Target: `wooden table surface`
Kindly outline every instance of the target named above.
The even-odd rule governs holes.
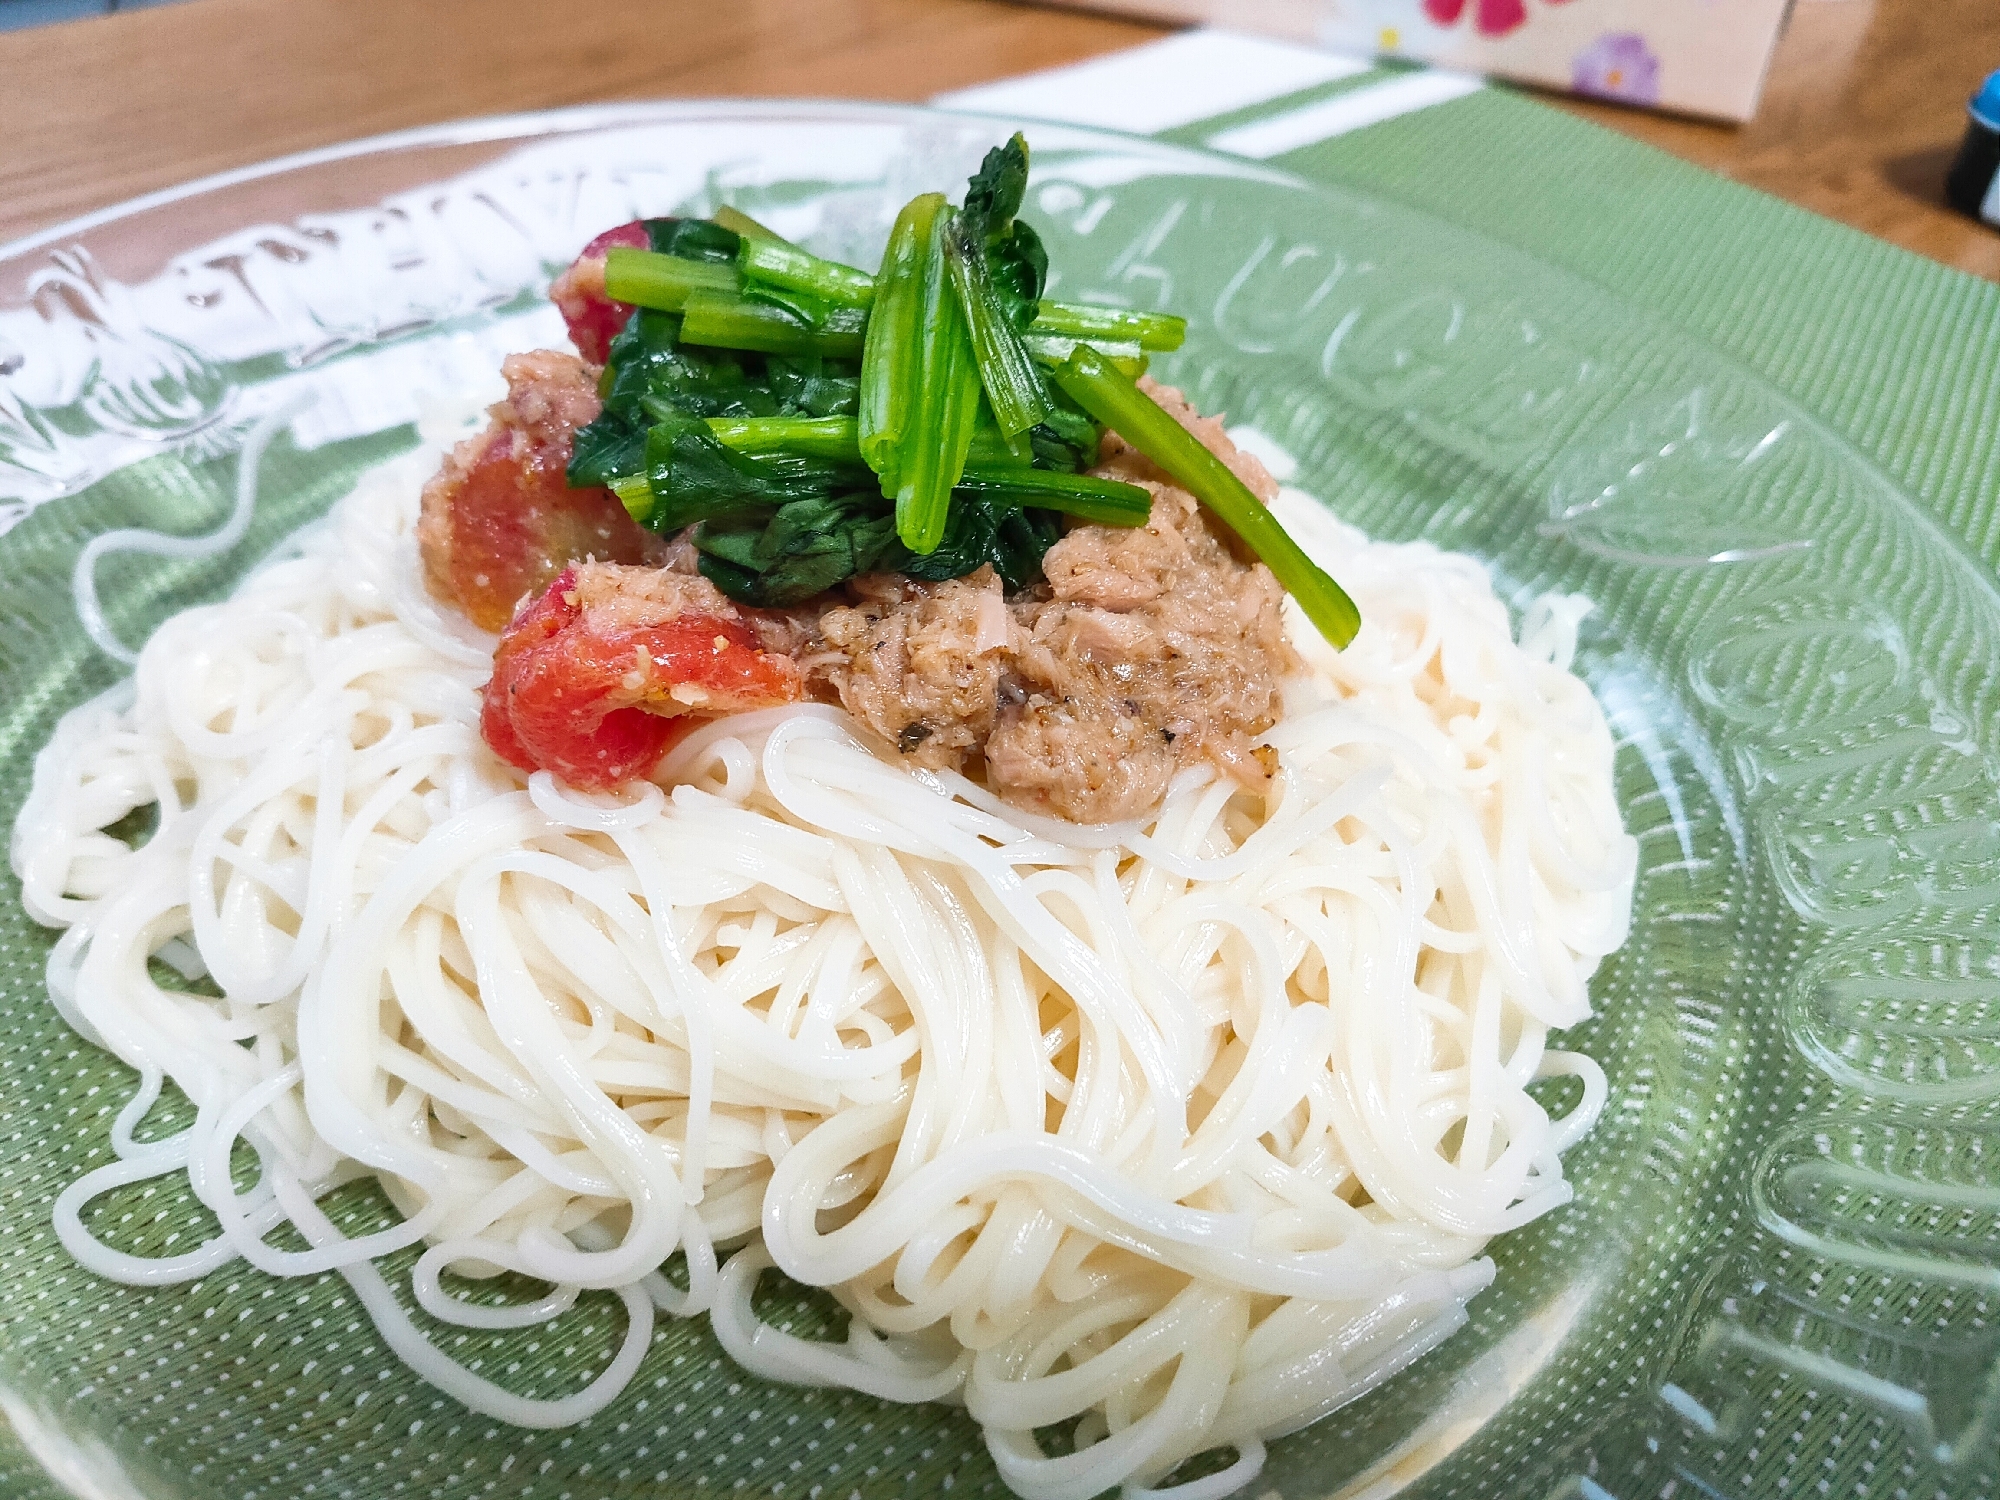
[[[0,240],[193,177],[340,140],[457,117],[611,99],[763,94],[918,100],[941,90],[1085,58],[1164,34],[1149,24],[979,0],[570,0],[185,0],[176,4],[0,35],[0,98],[6,101],[0,161]],[[2000,5],[1993,0],[1799,0],[1756,122],[1738,128],[1550,97],[1557,106],[1972,273],[2000,281],[2000,234],[1943,208],[1940,182],[1963,129],[1965,100],[1985,70],[2000,65]]]

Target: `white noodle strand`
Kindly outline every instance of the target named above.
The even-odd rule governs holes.
[[[218,555],[240,542],[254,517],[259,468],[269,443],[314,399],[312,392],[300,391],[258,420],[246,435],[241,449],[237,487],[231,513],[216,531],[197,537],[182,537],[141,528],[125,528],[99,534],[83,547],[72,572],[73,606],[86,633],[105,654],[128,666],[137,663],[139,656],[119,639],[104,614],[96,583],[96,566],[104,557],[119,553],[142,553],[174,558],[195,558]]]

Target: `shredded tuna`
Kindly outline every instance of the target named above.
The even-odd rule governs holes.
[[[574,568],[575,603],[607,630],[633,629],[654,625],[691,612],[731,621],[741,619],[742,611],[707,580],[691,572],[587,563]]]
[[[1204,758],[1250,786],[1266,779],[1253,742],[1276,723],[1280,708],[1278,681],[1295,663],[1282,629],[1281,590],[1267,568],[1234,558],[1189,494],[1118,459],[1119,476],[1146,483],[1156,496],[1148,526],[1126,530],[1089,526],[1072,530],[1045,558],[1046,586],[1012,607],[1026,640],[1015,653],[1011,675],[1021,700],[1003,709],[985,748],[988,782],[1016,804],[1079,821],[1115,821],[1139,815],[1159,801],[1176,769]]]
[[[989,566],[958,580],[928,584],[896,575],[876,575],[851,582],[854,604],[827,609],[817,624],[825,648],[816,676],[862,724],[912,765],[927,769],[957,768],[981,748],[993,725],[1006,649],[988,644],[991,610],[1002,603],[1000,582]]]
[[[1270,756],[1255,753],[1280,711],[1278,680],[1296,664],[1283,633],[1280,588],[1266,566],[1241,560],[1188,493],[1170,483],[1151,463],[1111,435],[1098,473],[1145,485],[1155,497],[1146,527],[1075,526],[1044,558],[1046,582],[1006,605],[1012,623],[1001,646],[989,613],[999,586],[984,574],[942,586],[874,579],[863,602],[826,611],[820,630],[831,659],[818,660],[812,673],[868,730],[912,764],[931,769],[982,767],[988,786],[1014,804],[1080,822],[1116,821],[1142,814],[1160,801],[1176,769],[1204,760],[1253,788],[1268,779]],[[1267,501],[1277,487],[1255,457],[1234,448],[1217,419],[1200,416],[1175,390],[1147,383],[1148,392]]]

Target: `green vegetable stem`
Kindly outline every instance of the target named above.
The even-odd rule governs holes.
[[[997,291],[982,246],[969,235],[962,219],[947,240],[947,263],[954,292],[969,329],[979,378],[1001,433],[1011,442],[1047,419],[1049,406],[1043,379]]]
[[[871,327],[872,343],[899,335],[913,323],[913,336],[884,353],[892,367],[880,380],[888,393],[888,424],[897,436],[881,468],[884,492],[895,498],[897,535],[918,556],[935,551],[943,540],[952,489],[962,474],[978,409],[980,382],[963,310],[949,283],[946,248],[954,215],[940,195],[924,195],[911,204],[915,245],[906,263],[885,267],[887,276],[900,276],[909,290],[890,284],[877,289],[881,298],[908,296],[911,307]],[[868,350],[863,348],[862,452],[868,456],[870,437],[868,399],[876,383],[870,379]]]
[[[823,259],[775,238],[744,236],[738,262],[746,283],[761,283],[807,294],[836,306],[866,308],[875,300],[875,279],[859,270]]]
[[[914,418],[919,377],[915,348],[921,308],[923,248],[929,243],[936,218],[946,208],[943,194],[925,194],[915,198],[901,210],[893,226],[877,280],[877,292],[862,355],[859,407],[859,443],[863,458],[880,477],[883,494],[892,498],[897,490],[902,444]]]
[[[947,266],[970,331],[981,382],[998,427],[1011,446],[1026,457],[1025,433],[1047,420],[1051,407],[1043,377],[1023,341],[1022,332],[1033,319],[1046,277],[1047,256],[1032,228],[1016,219],[1030,170],[1026,139],[1018,132],[1004,146],[991,149],[967,189],[964,205],[946,239]]]
[[[1123,527],[1143,526],[1150,517],[1152,494],[1141,486],[1093,476],[1017,467],[986,469],[969,466],[960,481],[960,493],[977,495],[990,501],[1057,510],[1085,521]]]
[[[814,418],[782,417],[714,417],[706,423],[718,442],[741,454],[789,453],[845,461],[858,466],[861,462],[856,420],[852,417],[835,416]]]
[[[693,344],[787,356],[857,357],[862,354],[868,314],[857,309],[833,308],[822,323],[810,323],[783,307],[714,291],[697,291],[684,300],[682,338]]]
[[[616,246],[606,253],[605,288],[608,297],[634,306],[669,312],[680,312],[693,294],[704,291],[735,294],[741,286],[741,275],[735,266]]]
[[[793,453],[845,461],[859,466],[862,462],[857,420],[853,416],[805,417],[720,416],[707,419],[711,433],[726,447],[746,454]],[[985,470],[1028,471],[1030,466],[1014,454],[993,425],[976,426],[968,449],[966,475]],[[1074,477],[1074,468],[1057,477]]]
[[[1186,331],[1186,320],[1175,315],[1041,301],[1028,329],[1032,335],[1086,341],[1101,348],[1104,344],[1122,345],[1149,352],[1170,352],[1182,346]]]
[[[1139,389],[1135,382],[1087,345],[1082,345],[1053,373],[1056,381],[1085,411],[1112,429],[1200,500],[1270,567],[1280,584],[1293,594],[1318,630],[1337,648],[1345,647],[1359,630],[1360,614],[1348,594],[1301,550],[1263,504],[1221,460]]]
[[[1103,430],[1111,426],[1188,490],[1266,562],[1330,642],[1345,646],[1359,626],[1354,603],[1292,540],[1231,471],[1136,387],[1150,354],[1180,348],[1187,324],[1176,315],[1047,300],[1048,255],[1034,229],[1019,217],[1029,177],[1029,146],[1020,134],[987,152],[958,209],[937,192],[914,197],[897,216],[875,275],[815,255],[733,208],[707,219],[646,219],[649,250],[615,247],[605,254],[605,294],[637,309],[609,345],[599,416],[577,432],[567,474],[573,486],[608,485],[641,523],[665,534],[691,527],[702,571],[731,597],[750,604],[790,605],[870,570],[943,581],[991,565],[1012,589],[1031,583],[1065,516],[1098,525],[1143,526],[1152,511],[1148,489],[1092,475]]]
[[[742,237],[754,237],[776,241],[781,244],[791,244],[766,226],[746,213],[726,205],[717,209],[711,218],[715,224]]]

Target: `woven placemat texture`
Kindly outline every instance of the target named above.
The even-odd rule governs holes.
[[[1436,214],[1586,277],[1754,370],[1841,431],[1991,567],[2000,567],[2000,286],[1933,262],[1504,89],[1493,88],[1283,155],[1272,162],[1327,185],[1357,188]]]

